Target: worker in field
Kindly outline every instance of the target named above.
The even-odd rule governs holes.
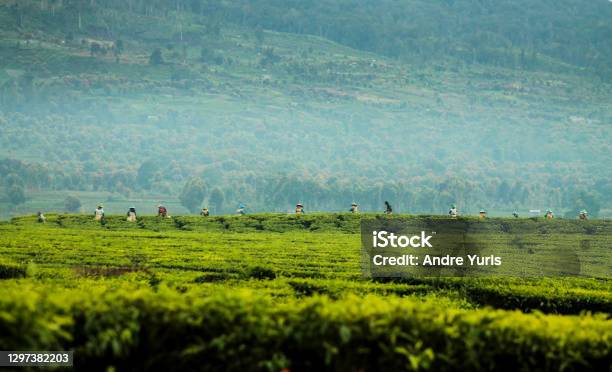
[[[166,218],[168,217],[168,213],[167,208],[163,205],[159,204],[161,205],[158,205],[158,217]]]
[[[487,213],[486,210],[482,209],[479,212],[479,218],[483,219],[487,217]]]
[[[200,215],[204,217],[208,217],[209,216],[209,212],[208,208],[204,207],[204,209],[203,207],[200,213]]]
[[[237,214],[241,215],[245,215],[246,213],[246,206],[242,203],[240,203],[238,209],[236,211]]]
[[[383,213],[388,214],[392,214],[393,212],[393,210],[389,202],[387,201],[384,202],[385,206],[385,212]]]
[[[458,212],[457,208],[455,204],[452,204],[450,208],[448,213],[451,218],[456,218],[458,216]]]
[[[104,219],[104,212],[103,205],[99,204],[96,209],[94,213],[96,222],[97,221],[103,221]]]
[[[359,211],[358,204],[354,202],[351,205],[351,207],[349,211],[352,213],[358,213]]]
[[[41,211],[38,211],[37,214],[37,222],[40,223],[44,223],[46,222],[46,218]]]
[[[548,209],[546,212],[545,217],[547,219],[552,219],[554,218],[554,214],[553,214],[552,210]]]
[[[514,211],[512,214],[513,217],[515,218],[519,218],[519,215],[517,211]]]
[[[133,206],[129,208],[127,214],[127,221],[130,222],[136,222],[137,219],[136,210],[134,206]]]
[[[588,218],[588,212],[584,209],[579,212],[579,216],[578,216],[580,220],[587,220]]]
[[[305,214],[304,206],[300,203],[298,203],[295,208],[295,213],[298,214]]]

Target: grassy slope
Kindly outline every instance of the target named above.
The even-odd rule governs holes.
[[[612,284],[608,278],[468,278],[385,280],[364,280],[359,269],[359,220],[376,216],[320,214],[301,216],[265,215],[171,218],[144,217],[135,224],[126,223],[123,216],[111,216],[103,227],[89,216],[50,215],[47,224],[37,224],[33,217],[16,218],[9,223],[0,223],[0,283],[0,346],[9,349],[74,349],[79,369],[113,365],[119,369],[141,368],[149,363],[172,366],[194,364],[201,368],[280,369],[308,370],[315,365],[325,369],[373,369],[390,365],[397,369],[489,369],[501,365],[516,368],[570,369],[601,368],[610,352]],[[607,221],[550,221],[493,219],[490,223],[539,230],[553,224],[564,239],[583,240],[585,228],[611,238]]]
[[[469,308],[488,304],[504,308],[571,313],[587,310],[601,311],[610,301],[610,282],[590,279],[570,278],[499,279],[479,278],[456,280],[415,279],[388,283],[363,279],[359,265],[359,218],[377,218],[373,215],[356,216],[344,214],[321,214],[301,217],[281,215],[221,216],[206,219],[195,217],[179,217],[163,220],[153,217],[142,217],[137,224],[130,224],[121,217],[109,217],[103,228],[89,216],[50,216],[47,225],[36,224],[33,218],[19,218],[0,226],[3,233],[0,242],[4,259],[17,264],[30,265],[27,281],[68,285],[105,279],[99,284],[119,282],[164,283],[173,287],[213,293],[224,288],[253,288],[279,298],[292,297],[322,293],[337,297],[346,292],[438,296]],[[575,221],[542,221],[493,219],[490,226],[505,224],[526,233],[548,229],[551,224],[555,225],[555,233],[546,240],[571,239],[578,247],[586,229],[609,239],[609,222],[593,220],[586,224]],[[603,245],[602,257],[609,254]],[[275,279],[270,281],[252,280],[262,278]]]
[[[47,224],[37,224],[32,217],[18,218],[9,223],[0,223],[0,324],[0,346],[9,349],[74,349],[79,369],[112,365],[119,369],[135,369],[149,364],[187,367],[191,362],[201,368],[280,369],[308,370],[314,366],[325,369],[377,369],[384,365],[399,369],[487,369],[502,365],[517,368],[573,369],[602,367],[609,352],[611,294],[612,288],[609,279],[569,278],[466,278],[452,279],[368,280],[361,277],[358,228],[360,218],[377,218],[368,216],[318,214],[297,217],[281,215],[220,216],[212,218],[178,217],[170,219],[142,218],[135,224],[126,223],[122,216],[111,216],[103,227],[87,216],[51,215]],[[490,223],[541,229],[552,223],[565,239],[582,239],[585,227],[609,237],[608,222],[499,220]]]

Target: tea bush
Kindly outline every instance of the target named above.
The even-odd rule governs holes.
[[[352,370],[461,370],[584,370],[603,370],[609,366],[612,349],[612,322],[601,316],[557,316],[488,309],[466,310],[441,307],[430,301],[422,302],[390,296],[351,296],[334,301],[322,296],[276,303],[269,298],[246,290],[233,290],[202,297],[196,292],[179,293],[162,285],[157,291],[126,285],[103,289],[98,286],[84,286],[74,289],[46,286],[24,285],[16,282],[0,289],[0,347],[7,350],[23,347],[50,347],[75,350],[75,366],[79,369],[99,369],[103,366],[126,370],[160,369],[243,370],[289,368],[296,371],[317,369]]]
[[[48,214],[47,224],[38,224],[34,217],[22,217],[0,225],[0,350],[74,350],[77,370],[148,370],[152,369],[247,370],[424,370],[605,370],[610,364],[612,334],[610,317],[612,284],[608,277],[518,278],[507,277],[447,278],[366,278],[360,270],[360,219],[388,218],[383,216],[339,214],[219,216],[208,218],[181,216],[163,219],[143,215],[136,224],[127,222],[123,216],[109,216],[103,226],[90,216]],[[597,254],[605,262],[609,254],[610,224],[606,221],[563,221],[491,219],[490,223],[468,218],[463,221],[473,229],[484,229],[495,246],[501,231],[525,229],[519,243],[555,245],[560,240]],[[392,216],[428,223],[446,221],[442,216]],[[589,247],[583,247],[584,235],[589,235]],[[582,262],[587,270],[593,262]]]

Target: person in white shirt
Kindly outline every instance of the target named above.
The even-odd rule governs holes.
[[[452,204],[450,209],[448,213],[449,213],[450,217],[455,218],[458,216],[458,212],[455,204]]]
[[[98,205],[95,211],[95,220],[98,221],[102,221],[104,218],[104,210],[102,204]]]

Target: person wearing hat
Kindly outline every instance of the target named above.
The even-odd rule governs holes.
[[[458,216],[458,212],[455,204],[452,204],[450,209],[448,213],[451,216],[449,217],[456,218]]]
[[[352,213],[357,213],[359,212],[358,205],[357,203],[353,202],[351,205],[351,207],[349,211]]]
[[[203,207],[200,213],[201,216],[207,217],[209,216],[209,212],[208,208],[204,207],[204,209]]]
[[[588,218],[588,212],[584,209],[580,211],[579,215],[579,219],[582,220],[587,220]]]
[[[94,213],[96,222],[97,221],[103,221],[105,213],[104,212],[103,206],[102,204],[98,204],[96,209]]]
[[[481,209],[479,213],[479,218],[483,219],[487,217],[487,214],[486,210],[482,209]]]
[[[305,214],[304,206],[300,203],[299,202],[296,206],[295,211],[296,214]]]
[[[243,203],[239,203],[239,206],[236,212],[237,214],[241,215],[245,215],[246,213],[246,207]]]
[[[168,212],[166,207],[160,204],[159,206],[158,204],[158,217],[162,217],[164,218],[168,217]]]
[[[136,222],[137,217],[136,212],[136,210],[134,206],[133,206],[129,208],[127,214],[127,221],[130,222]]]
[[[553,213],[549,208],[546,212],[545,217],[547,219],[553,219],[554,217]]]

